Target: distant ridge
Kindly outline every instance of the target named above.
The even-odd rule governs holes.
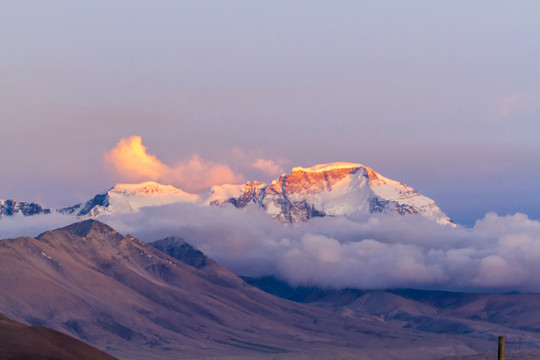
[[[146,182],[138,184],[119,184],[95,196],[86,202],[61,209],[45,209],[35,203],[20,203],[0,208],[0,217],[17,214],[28,215],[55,213],[71,215],[79,219],[96,218],[102,215],[110,215],[135,212],[145,207],[155,207],[173,204],[186,203],[202,206],[214,205],[221,206],[231,205],[237,208],[255,207],[265,212],[274,219],[283,223],[292,223],[305,222],[315,217],[334,216],[378,215],[420,216],[445,225],[452,225],[451,219],[443,213],[433,200],[420,194],[411,187],[385,177],[370,168],[358,163],[337,162],[326,164],[321,164],[306,168],[295,166],[289,174],[285,174],[268,184],[261,182],[250,182],[240,185],[226,185],[214,186],[202,194],[191,194],[169,185],[163,185],[153,182]]]
[[[7,200],[0,200],[0,216],[10,216],[18,214],[26,216],[29,216],[41,214],[50,214],[53,210],[42,207],[41,205],[35,202],[22,202],[11,199]]]

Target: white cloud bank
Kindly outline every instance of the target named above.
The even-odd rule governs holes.
[[[540,277],[536,274],[540,268],[540,223],[522,214],[503,216],[489,213],[471,228],[441,226],[419,217],[375,217],[355,219],[341,217],[313,219],[305,224],[292,226],[279,224],[257,209],[239,210],[232,207],[198,207],[187,203],[156,208],[145,208],[138,213],[98,218],[124,233],[131,233],[148,242],[172,235],[181,237],[203,251],[223,265],[242,275],[277,275],[294,284],[308,284],[328,287],[387,288],[414,288],[475,291],[513,291],[540,292]],[[31,229],[35,234],[69,222],[67,218],[55,216],[53,223],[47,223],[45,215],[31,218],[1,219],[0,237],[20,231],[28,236]]]
[[[155,240],[170,235],[180,236],[225,266],[242,275],[277,275],[295,284],[309,284],[334,287],[383,288],[412,287],[429,289],[499,291],[540,291],[540,278],[536,275],[540,266],[540,223],[522,214],[503,216],[489,213],[472,228],[441,226],[420,217],[375,217],[355,219],[342,217],[313,219],[306,224],[286,226],[275,222],[256,209],[240,211],[232,207],[222,208],[196,208],[190,205],[146,209],[139,214],[103,219],[124,232],[131,232],[147,241]]]

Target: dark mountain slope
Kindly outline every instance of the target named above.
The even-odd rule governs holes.
[[[69,336],[47,328],[38,326],[33,327],[10,320],[6,317],[0,314],[0,360],[106,360],[114,360],[115,358]]]
[[[207,266],[215,267],[215,262],[209,258],[202,252],[194,248],[183,240],[175,237],[169,237],[164,239],[155,241],[149,244],[157,249],[178,260],[186,264],[199,269],[205,268]]]

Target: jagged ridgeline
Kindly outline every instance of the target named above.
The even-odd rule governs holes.
[[[314,217],[335,216],[346,216],[356,214],[375,214],[409,216],[414,215],[425,217],[441,224],[452,224],[451,220],[441,210],[433,200],[420,194],[411,187],[385,177],[368,167],[353,163],[332,163],[314,166],[309,168],[295,167],[290,174],[285,174],[268,184],[261,182],[249,182],[239,185],[226,185],[214,186],[201,194],[190,194],[172,186],[149,182],[138,184],[119,184],[95,196],[87,202],[60,209],[44,209],[39,204],[17,203],[24,205],[6,207],[7,210],[1,210],[0,215],[12,215],[16,213],[27,215],[46,213],[59,213],[71,215],[78,218],[94,218],[104,214],[116,214],[132,212],[144,207],[168,205],[178,203],[189,203],[200,206],[233,206],[240,209],[254,206],[278,221],[285,223],[305,222]]]

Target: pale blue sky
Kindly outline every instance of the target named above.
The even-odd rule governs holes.
[[[233,155],[236,149],[249,156],[276,160],[286,172],[293,166],[338,161],[360,162],[431,197],[455,221],[469,225],[490,210],[502,215],[519,211],[539,220],[540,214],[540,1],[113,1],[0,1],[0,197],[39,201],[49,206],[63,206],[87,199],[120,179],[103,169],[103,154],[124,137],[139,135],[150,152],[169,165],[195,154],[214,162],[227,164],[248,179],[259,176]]]

